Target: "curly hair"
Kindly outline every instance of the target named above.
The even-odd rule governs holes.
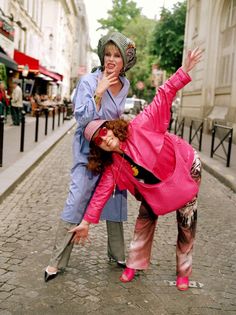
[[[102,173],[105,167],[113,163],[112,156],[112,152],[110,152],[103,150],[99,147],[95,145],[93,141],[91,141],[90,144],[90,151],[88,159],[87,169],[91,171],[96,174],[98,174]],[[112,130],[114,134],[120,141],[124,141],[127,139],[128,135],[128,128],[129,122],[123,119],[115,119],[117,120],[108,121],[103,124],[106,128]]]

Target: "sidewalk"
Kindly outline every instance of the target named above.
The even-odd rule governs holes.
[[[20,152],[20,144],[21,126],[15,126],[11,124],[11,117],[8,117],[7,123],[4,126],[3,157],[2,167],[0,167],[0,203],[25,177],[53,147],[65,135],[76,123],[74,118],[62,121],[62,114],[58,124],[58,115],[55,116],[54,126],[54,130],[52,130],[52,117],[48,117],[48,122],[47,135],[45,135],[45,119],[43,116],[39,118],[38,141],[35,143],[35,132],[36,118],[28,115],[25,118],[25,131],[24,152]]]

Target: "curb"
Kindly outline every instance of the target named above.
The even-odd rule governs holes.
[[[4,202],[3,201],[15,188],[39,163],[53,148],[57,144],[76,124],[75,120],[73,119],[66,124],[66,125],[62,127],[53,134],[48,137],[48,138],[37,145],[34,149],[29,152],[23,157],[5,170],[0,174],[0,203]]]
[[[228,168],[212,158],[207,157],[207,156],[200,152],[199,153],[203,168],[209,173],[219,180],[222,183],[236,193],[236,180],[235,176],[233,176],[231,170],[230,172],[230,168]]]

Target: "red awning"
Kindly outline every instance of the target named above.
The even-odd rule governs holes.
[[[49,70],[39,64],[39,60],[38,60],[23,53],[17,50],[15,50],[14,53],[14,59],[18,64],[18,69],[19,71],[23,71],[24,68],[27,64],[30,72],[39,73],[39,72],[55,80],[56,81],[62,81],[63,79],[63,75],[60,74]]]
[[[30,73],[31,72],[33,72],[38,73],[39,71],[39,60],[38,60],[23,53],[17,50],[14,50],[14,59],[18,64],[18,70],[21,71],[24,69],[24,66],[28,65]]]
[[[44,67],[40,65],[39,66],[39,72],[47,76],[48,76],[57,81],[62,81],[63,79],[63,75],[57,73],[49,70]]]

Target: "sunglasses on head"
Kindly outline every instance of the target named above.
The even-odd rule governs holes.
[[[107,135],[108,129],[106,127],[102,127],[99,131],[97,136],[95,138],[94,136],[93,142],[98,146],[100,146],[102,143],[103,139],[100,137],[103,137]]]

